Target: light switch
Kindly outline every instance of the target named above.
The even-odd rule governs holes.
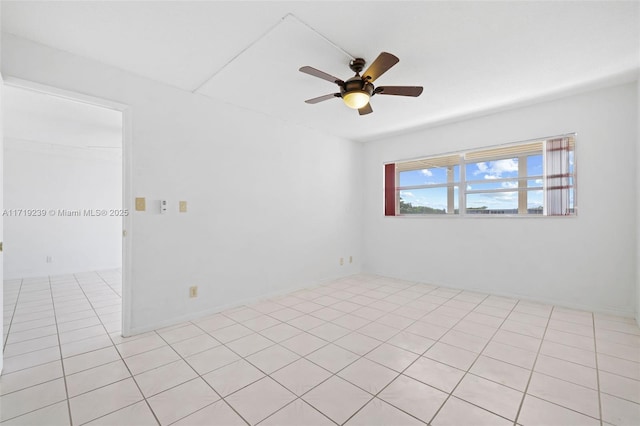
[[[146,209],[146,201],[144,197],[140,197],[135,199],[135,207],[136,211],[145,211]]]
[[[183,213],[186,212],[187,212],[187,202],[185,201],[179,201],[179,212]]]

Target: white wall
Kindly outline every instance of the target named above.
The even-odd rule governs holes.
[[[447,286],[533,299],[563,305],[633,316],[636,279],[636,215],[637,119],[637,89],[634,83],[599,90],[385,139],[366,144],[364,151],[365,200],[364,205],[364,271]],[[577,131],[578,218],[408,218],[383,216],[383,162],[392,161],[561,134]]]
[[[131,331],[137,332],[189,318],[230,305],[359,271],[361,239],[360,215],[361,199],[361,147],[357,143],[323,135],[303,127],[276,121],[272,118],[195,95],[94,62],[4,34],[2,50],[4,74],[131,105],[134,197],[146,197],[148,212],[134,212],[128,238],[132,238]],[[160,198],[169,201],[169,212],[163,216],[154,211]],[[199,285],[199,298],[188,299],[188,286]],[[188,201],[189,213],[177,213],[178,200]],[[339,265],[339,257],[354,256],[354,264]]]
[[[8,216],[4,218],[6,252],[5,257],[5,279],[30,277],[119,268],[122,262],[122,216],[106,216],[94,217],[85,215],[85,210],[120,210],[122,205],[122,160],[120,155],[83,148],[58,146],[30,141],[16,140],[5,138],[5,167],[4,204],[6,209],[44,209],[47,213],[45,217]],[[59,210],[81,210],[81,216],[61,216]]]
[[[3,297],[4,289],[3,276],[4,254],[0,251],[0,328],[4,329],[4,315],[3,308],[4,302]],[[2,158],[0,158],[0,211],[3,207],[3,177],[4,175]],[[4,85],[2,70],[2,58],[0,53],[0,111],[2,111],[2,92]],[[0,112],[0,157],[2,156],[4,131],[3,124],[2,115]],[[4,218],[0,218],[0,241],[3,241],[3,226]],[[0,50],[1,52],[2,36],[2,27],[1,6],[0,8]],[[2,337],[0,337],[0,347],[4,349],[4,333],[2,333]],[[2,372],[3,366],[3,357],[0,355],[0,373]]]
[[[4,290],[3,276],[4,260],[4,253],[0,251],[0,327],[3,331],[0,338],[0,348],[4,348],[4,314],[3,310],[4,302],[3,298]],[[3,118],[0,112],[0,211],[3,211],[3,178],[4,174],[3,161],[3,151],[4,137]],[[2,93],[4,86],[2,74],[0,71],[0,111],[2,111]],[[3,241],[3,226],[4,220],[3,216],[0,220],[0,241]],[[2,372],[3,364],[3,357],[0,355],[0,373]],[[1,43],[1,34],[0,36],[0,45]],[[0,23],[1,21],[1,15],[0,17]]]
[[[638,73],[637,90],[637,98],[638,102],[637,111],[637,123],[638,127],[637,134],[637,141],[636,150],[637,162],[635,170],[636,172],[636,195],[637,203],[636,212],[640,212],[640,72]],[[636,215],[636,233],[637,237],[636,254],[636,267],[637,271],[636,280],[636,304],[635,317],[638,324],[640,327],[640,220]]]

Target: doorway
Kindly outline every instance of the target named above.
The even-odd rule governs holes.
[[[7,77],[3,89],[4,143],[4,276],[6,348],[11,344],[11,329],[14,324],[16,329],[39,324],[38,311],[38,292],[50,291],[55,320],[59,330],[75,330],[73,323],[100,326],[109,334],[126,335],[129,328],[129,307],[128,238],[123,238],[130,227],[128,172],[129,157],[127,147],[129,109],[125,105]],[[13,312],[9,315],[7,309],[13,300]]]

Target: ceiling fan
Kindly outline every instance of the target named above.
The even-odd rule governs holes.
[[[300,67],[299,71],[337,84],[341,92],[326,95],[306,100],[307,104],[315,104],[335,97],[342,98],[344,102],[349,108],[357,109],[360,115],[365,115],[373,112],[369,101],[372,96],[377,94],[384,95],[393,95],[419,97],[424,88],[420,86],[383,86],[375,87],[372,83],[379,77],[400,61],[397,57],[387,52],[382,52],[362,75],[360,75],[366,62],[361,58],[357,58],[350,61],[349,66],[357,75],[345,81],[309,66]]]

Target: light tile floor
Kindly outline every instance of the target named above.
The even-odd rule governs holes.
[[[640,331],[633,320],[375,276],[357,275],[127,339],[120,337],[121,281],[119,270],[4,282],[5,368],[0,380],[0,420],[3,424],[194,425],[427,425],[640,425]]]

